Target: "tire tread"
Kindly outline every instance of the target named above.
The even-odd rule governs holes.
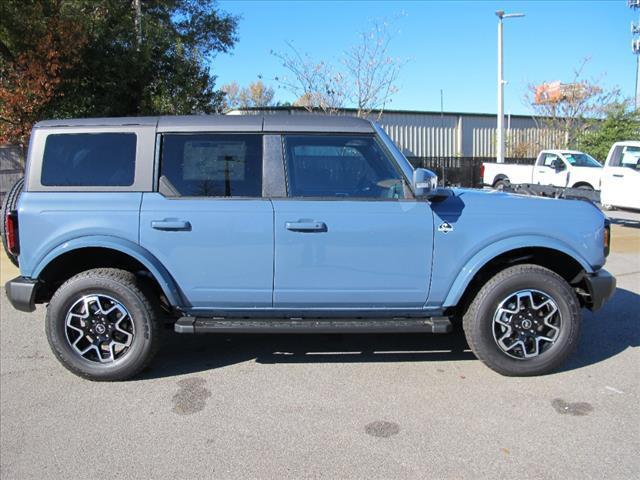
[[[6,234],[6,214],[7,212],[15,209],[20,195],[24,187],[24,176],[16,181],[8,192],[2,204],[2,207],[0,211],[0,235],[4,251],[8,258],[15,266],[19,266],[17,257],[11,254],[8,249]]]
[[[561,355],[554,357],[551,361],[536,368],[525,368],[526,362],[522,362],[522,370],[514,371],[493,361],[489,355],[490,349],[480,341],[480,337],[474,331],[479,313],[486,295],[503,282],[512,277],[531,274],[540,274],[550,276],[567,285],[569,295],[567,299],[570,309],[579,316],[580,306],[575,293],[561,276],[549,269],[535,264],[521,264],[504,269],[491,278],[478,292],[463,316],[463,327],[468,345],[477,357],[491,368],[501,374],[507,376],[529,376],[538,375],[555,369],[568,358],[576,350],[579,330],[579,323],[577,327],[578,332],[570,332],[575,334],[569,335],[570,342]]]
[[[149,294],[145,292],[146,288],[136,277],[132,272],[113,268],[97,268],[82,272],[72,277],[58,288],[51,299],[51,304],[66,294],[68,289],[78,282],[87,279],[106,279],[117,283],[122,287],[127,289],[142,302],[144,309],[148,312],[150,319],[149,325],[151,337],[155,339],[152,343],[151,351],[147,355],[144,361],[125,371],[102,378],[98,378],[78,368],[70,362],[66,361],[62,350],[52,338],[47,328],[47,336],[48,342],[55,355],[68,370],[80,377],[96,381],[119,381],[127,379],[136,375],[146,368],[157,352],[160,346],[160,339],[163,330],[160,324],[157,305],[150,301]]]

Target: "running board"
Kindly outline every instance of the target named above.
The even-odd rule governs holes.
[[[338,333],[390,333],[397,332],[448,333],[453,329],[449,317],[368,319],[303,319],[299,318],[291,319],[234,319],[191,317],[181,317],[174,325],[175,332],[180,333]]]

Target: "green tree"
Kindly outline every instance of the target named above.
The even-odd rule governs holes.
[[[619,141],[630,140],[640,140],[640,110],[633,110],[631,106],[631,102],[614,103],[607,108],[605,117],[602,121],[592,124],[590,129],[585,132],[577,141],[577,145],[579,149],[589,154],[603,163],[612,144]]]
[[[237,40],[237,18],[219,9],[215,0],[1,0],[0,16],[0,78],[6,78],[5,74],[25,52],[33,52],[44,32],[51,31],[50,24],[55,21],[64,24],[72,22],[85,41],[82,45],[60,52],[60,79],[51,98],[39,108],[36,116],[54,118],[90,116],[115,116],[171,114],[211,113],[222,109],[224,94],[215,88],[216,76],[211,74],[208,66],[216,54],[229,51]]]
[[[33,123],[37,121],[43,110],[55,96],[58,87],[63,80],[62,73],[78,61],[76,54],[82,48],[86,41],[85,33],[74,23],[53,11],[46,25],[33,24],[30,30],[22,36],[14,36],[14,42],[6,45],[0,42],[0,126],[0,143],[10,143],[26,144]],[[28,18],[42,17],[41,4],[26,4],[26,10],[30,7],[40,15],[32,15]],[[3,14],[6,7],[13,6],[6,4],[2,6]]]

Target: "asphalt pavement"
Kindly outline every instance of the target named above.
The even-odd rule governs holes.
[[[559,373],[533,378],[505,378],[491,371],[471,354],[460,330],[448,335],[409,334],[361,335],[179,336],[172,333],[158,356],[140,378],[122,383],[92,383],[73,376],[57,363],[50,351],[43,330],[44,307],[29,315],[12,310],[3,292],[0,301],[0,475],[1,479],[113,479],[352,478],[467,478],[632,479],[640,476],[640,213],[613,212],[613,250],[606,267],[618,277],[618,289],[613,300],[595,315],[585,311],[583,329],[578,351]],[[3,282],[14,273],[5,258],[1,264]]]

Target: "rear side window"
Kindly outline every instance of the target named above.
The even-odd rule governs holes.
[[[289,193],[292,197],[330,197],[353,198],[395,199],[404,197],[402,176],[373,136],[318,135],[314,136],[285,136]]]
[[[130,186],[134,184],[136,148],[136,133],[83,133],[81,134],[52,134],[47,136],[42,164],[41,185],[48,186],[88,187],[95,186]]]
[[[163,136],[160,178],[161,192],[168,192],[172,196],[224,197],[262,197],[262,136],[253,134],[168,134]]]

